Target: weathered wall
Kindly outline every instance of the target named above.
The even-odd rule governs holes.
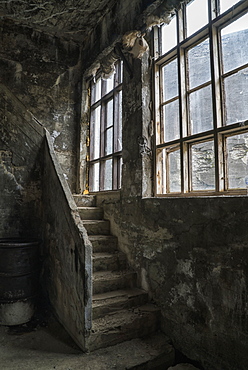
[[[1,39],[0,42],[1,47],[0,60],[0,79],[22,102],[29,110],[48,130],[53,138],[56,151],[65,175],[69,182],[71,189],[75,192],[77,171],[76,164],[76,156],[78,148],[78,128],[80,119],[81,89],[80,77],[81,73],[80,54],[79,47],[74,43],[61,41],[55,37],[33,31],[32,29],[14,25],[10,21],[2,22],[0,24]]]
[[[53,309],[60,321],[81,349],[87,350],[87,334],[91,327],[91,246],[85,229],[78,213],[76,205],[73,199],[67,183],[64,178],[63,172],[57,160],[53,149],[50,135],[47,134],[45,143],[43,168],[42,187],[43,191],[42,198],[43,204],[47,205],[43,209],[42,231],[43,249],[42,253],[43,265],[43,270],[41,281],[45,291],[52,305]]]
[[[40,149],[44,134],[44,130],[38,123],[34,121],[32,116],[18,99],[2,84],[0,84],[0,93],[1,97],[0,102],[0,207],[1,211],[0,218],[0,237],[17,237],[19,236],[28,237],[40,236],[41,198],[41,191],[39,157]]]
[[[104,207],[106,218],[111,220],[112,232],[118,236],[121,249],[126,253],[132,266],[138,271],[141,286],[147,289],[162,311],[162,329],[171,337],[176,348],[192,359],[200,361],[206,369],[246,370],[247,366],[248,336],[247,301],[248,265],[248,233],[247,228],[248,214],[247,210],[248,198],[231,197],[226,198],[146,199],[131,197],[123,197],[118,201],[107,201],[105,195],[103,203],[99,201]]]
[[[162,310],[162,329],[171,337],[176,348],[192,359],[200,361],[205,369],[217,370],[245,370],[247,366],[248,340],[247,299],[248,275],[248,231],[247,227],[248,217],[248,198],[243,196],[237,197],[157,198],[142,198],[142,194],[149,194],[143,190],[149,188],[152,160],[147,154],[142,155],[138,141],[141,133],[151,139],[152,131],[147,106],[140,103],[147,100],[147,77],[150,73],[146,54],[142,69],[139,61],[134,62],[134,78],[130,80],[128,76],[125,76],[123,86],[123,184],[119,198],[103,195],[97,197],[99,205],[104,207],[105,217],[111,220],[113,234],[118,235],[120,248],[127,254],[130,263],[139,274],[140,285],[147,290]],[[142,87],[141,80],[145,82]]]

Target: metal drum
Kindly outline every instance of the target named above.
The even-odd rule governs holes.
[[[34,314],[35,308],[35,302],[38,291],[39,275],[39,241],[35,240],[16,238],[9,238],[1,239],[0,237],[0,325],[19,325],[28,322]]]

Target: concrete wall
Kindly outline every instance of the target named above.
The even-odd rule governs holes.
[[[105,195],[98,198],[98,204],[104,207],[106,218],[111,220],[112,233],[118,236],[120,248],[127,254],[129,262],[138,273],[141,286],[147,290],[160,308],[162,313],[162,329],[173,341],[175,347],[190,358],[201,362],[205,369],[247,369],[248,331],[247,306],[248,261],[248,233],[247,229],[248,213],[247,209],[248,201],[247,197],[215,197],[178,199],[174,198],[161,199],[121,196],[112,200]]]
[[[73,192],[76,188],[76,183],[77,171],[76,158],[78,147],[78,130],[80,117],[81,95],[81,87],[80,78],[81,74],[80,53],[79,48],[76,44],[62,41],[53,36],[43,33],[36,32],[29,28],[15,25],[10,21],[0,22],[1,42],[0,69],[0,79],[28,109],[49,131],[54,141],[54,146],[65,175]]]
[[[41,239],[40,259],[42,264],[42,272],[40,280],[45,295],[52,305],[54,311],[58,318],[82,350],[87,350],[87,335],[91,326],[91,246],[72,197],[70,189],[54,152],[52,138],[38,122],[34,117],[10,90],[4,85],[0,83],[0,116],[1,120],[0,131],[0,204],[1,211],[0,218],[0,237],[29,237]]]
[[[42,253],[43,263],[43,270],[41,281],[45,291],[59,320],[82,350],[87,350],[87,336],[91,327],[91,251],[92,247],[88,239],[86,231],[83,225],[62,170],[57,160],[54,152],[50,135],[47,133],[44,150],[43,175],[42,184],[43,192],[42,201],[44,205],[42,226],[43,234],[43,249]]]
[[[141,286],[146,289],[161,309],[162,315],[162,329],[172,340],[176,348],[193,360],[199,361],[205,369],[217,370],[245,370],[247,366],[248,336],[247,301],[248,273],[248,231],[247,227],[248,217],[248,198],[245,196],[181,198],[149,198],[152,180],[152,158],[147,154],[142,154],[138,140],[141,134],[147,137],[147,142],[149,146],[153,133],[148,104],[140,104],[149,101],[148,84],[150,73],[147,53],[143,59],[143,63],[137,60],[133,62],[134,76],[131,80],[125,70],[123,86],[123,185],[120,193],[98,195],[97,200],[98,205],[103,206],[105,217],[111,221],[112,234],[118,236],[120,248],[126,253],[130,264],[138,273]]]
[[[0,102],[0,207],[1,211],[0,218],[0,237],[32,237],[40,235],[41,201],[41,190],[39,157],[41,145],[44,134],[44,130],[33,118],[23,105],[11,92],[5,85],[0,84],[0,93],[1,97]]]

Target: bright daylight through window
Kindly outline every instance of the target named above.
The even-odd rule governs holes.
[[[185,2],[180,9],[174,14],[170,23],[154,29],[155,59],[155,106],[156,138],[156,195],[217,194],[239,194],[246,193],[248,184],[248,1],[222,0],[194,0]]]
[[[89,187],[90,191],[97,191],[116,190],[120,188],[121,184],[121,169],[122,161],[121,157],[122,143],[122,62],[117,62],[115,67],[116,71],[112,76],[107,79],[99,77],[91,81],[91,85],[90,89],[91,93],[90,132],[90,150],[89,173]]]

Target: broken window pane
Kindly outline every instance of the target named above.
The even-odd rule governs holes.
[[[246,188],[246,179],[248,176],[248,132],[243,134],[231,136],[226,138],[227,163],[227,167],[228,187],[230,189],[235,189]]]
[[[209,39],[207,39],[202,42],[194,47],[188,50],[188,57],[189,79],[189,88],[191,89],[209,81],[211,76],[210,71],[210,56],[209,43]]]
[[[191,190],[195,191],[198,190],[211,190],[215,189],[215,166],[214,145],[214,141],[208,141],[200,143],[191,145],[191,161],[192,171],[191,186]]]
[[[211,86],[207,86],[203,88],[193,92],[189,96],[190,121],[191,133],[195,134],[213,129],[212,101],[212,97]]]

